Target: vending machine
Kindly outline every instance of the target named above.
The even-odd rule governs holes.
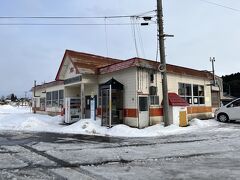
[[[79,98],[74,98],[70,97],[72,98],[65,98],[65,123],[69,123],[67,124],[73,123],[79,120],[80,120],[81,116],[81,99]]]

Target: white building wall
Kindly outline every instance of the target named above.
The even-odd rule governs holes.
[[[59,90],[63,90],[64,88],[64,86],[62,85],[56,85],[58,86],[54,86],[46,88],[46,92],[56,91]]]
[[[72,63],[69,63],[67,68],[66,71],[64,78],[65,79],[71,78],[77,76],[76,71]]]
[[[40,99],[42,98],[46,98],[46,93],[46,92],[50,92],[54,91],[63,90],[64,88],[64,86],[62,85],[56,85],[58,86],[54,86],[40,89],[35,91],[35,95],[39,97],[34,98],[34,91],[33,94],[33,98],[36,99],[36,108],[39,109],[40,107]],[[46,107],[46,99],[45,100],[45,111],[48,112],[56,112],[56,113],[61,111],[61,108],[59,107]]]
[[[157,95],[159,95],[161,100],[162,96],[162,85],[161,74],[159,72],[148,69],[139,68],[137,71],[137,90],[138,94],[144,94],[148,95],[149,93],[149,87],[152,86],[156,86],[157,88]],[[150,80],[150,74],[153,74],[154,76],[154,80],[152,83]]]
[[[84,94],[85,96],[89,96],[93,95],[93,96],[98,94],[98,84],[85,84],[84,89]]]
[[[76,86],[66,86],[64,89],[64,98],[75,97],[80,97],[81,90],[80,85]]]
[[[122,84],[124,85],[123,104],[124,109],[132,109],[136,110],[137,108],[137,92],[136,94],[137,89],[136,82],[136,77],[137,69],[136,67],[132,67],[127,69],[117,71],[112,73],[101,75],[100,74],[98,78],[99,84],[100,84],[104,83],[108,81],[112,78],[113,78],[118,81]],[[124,117],[124,124],[134,127],[138,127],[138,118],[136,117]]]
[[[210,82],[209,80],[205,79],[199,77],[199,78],[191,76],[183,76],[175,74],[169,74],[167,75],[168,83],[168,92],[174,92],[178,94],[178,84],[181,83],[185,83],[195,85],[202,85],[204,86],[205,102],[205,106],[211,106],[211,86],[209,86]]]
[[[50,92],[55,91],[64,90],[64,86],[62,85],[56,85],[58,86],[54,86],[46,88],[46,92]],[[48,112],[52,112],[57,113],[61,112],[61,107],[47,107],[46,105],[46,111]],[[45,96],[46,98],[46,95]]]
[[[45,91],[45,89],[39,89],[41,90],[36,90],[35,93],[36,98],[35,96],[34,98],[34,92],[32,92],[32,95],[33,99],[36,103],[36,107],[39,108],[40,106],[40,98],[46,97],[46,94],[45,93],[41,93]],[[34,106],[34,101],[33,103],[33,108]]]
[[[136,108],[136,69],[138,68],[133,67],[131,68],[130,68],[103,75],[99,75],[98,80],[99,84],[105,83],[106,82],[113,78],[118,81],[122,84],[124,85],[124,108]]]

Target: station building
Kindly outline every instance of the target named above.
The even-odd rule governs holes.
[[[53,115],[61,113],[67,98],[80,98],[79,112],[82,118],[90,118],[90,102],[93,98],[95,103],[94,107],[96,116],[102,118],[102,125],[108,125],[109,117],[112,124],[125,124],[134,127],[141,128],[160,123],[163,119],[162,97],[162,78],[158,68],[159,62],[138,58],[133,58],[126,60],[115,59],[76,51],[66,50],[60,66],[56,76],[55,81],[36,86],[32,88],[33,94],[33,99],[35,104],[33,108],[38,113],[43,113]],[[167,64],[168,91],[173,100],[177,97],[184,99],[187,105],[187,116],[189,120],[195,118],[211,118],[213,109],[219,106],[222,93],[222,83],[221,78],[216,78],[218,81],[214,87],[212,81],[213,77],[211,73],[207,71],[203,71]]]

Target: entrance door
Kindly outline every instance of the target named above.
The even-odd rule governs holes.
[[[96,110],[97,104],[97,97],[96,94],[93,98],[90,96],[85,96],[85,118],[89,119],[87,118],[94,118],[92,117],[91,116],[91,102],[94,98],[95,102],[94,107],[94,110]]]
[[[139,128],[143,128],[149,126],[149,108],[148,101],[149,103],[148,97],[149,96],[139,96]]]
[[[109,126],[109,107],[110,109],[109,104],[109,89],[102,89],[101,92],[102,100],[101,104],[102,108],[101,107],[102,115],[102,126]]]
[[[41,111],[45,111],[45,98],[40,98],[40,109]]]
[[[91,96],[85,96],[85,118],[89,119],[90,117],[90,106]]]

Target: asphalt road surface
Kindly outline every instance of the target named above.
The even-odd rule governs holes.
[[[191,133],[172,136],[164,136],[152,138],[118,138],[62,134],[19,132],[0,132],[0,179],[45,179],[100,179],[140,179],[144,180],[149,179],[222,179],[240,179],[240,123],[232,123],[228,124],[222,124],[217,127],[211,127],[202,129]]]

